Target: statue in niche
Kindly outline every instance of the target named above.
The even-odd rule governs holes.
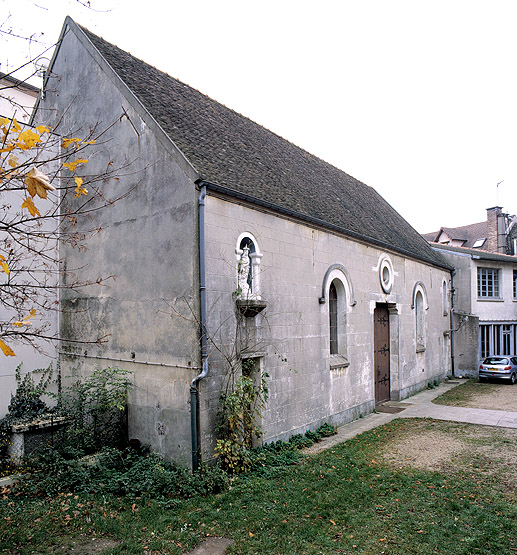
[[[238,264],[238,285],[239,295],[242,297],[248,297],[251,292],[251,266],[248,247],[244,247],[241,257]]]

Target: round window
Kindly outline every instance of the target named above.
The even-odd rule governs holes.
[[[384,256],[380,265],[379,270],[379,275],[382,289],[386,293],[390,293],[392,289],[393,285],[393,268],[390,259]]]

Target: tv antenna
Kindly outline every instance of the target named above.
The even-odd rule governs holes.
[[[45,57],[41,57],[34,61],[34,63],[35,71],[37,76],[44,78],[51,60]]]
[[[496,184],[496,205],[499,206],[499,185],[504,182],[504,179],[500,181]]]

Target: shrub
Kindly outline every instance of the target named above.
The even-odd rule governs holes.
[[[132,372],[114,367],[102,369],[97,369],[89,377],[77,379],[58,393],[58,412],[69,420],[64,439],[65,443],[85,453],[90,453],[107,446],[116,447],[123,447],[127,444],[126,403],[131,384],[129,377]]]

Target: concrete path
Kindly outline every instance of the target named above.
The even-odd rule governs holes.
[[[315,454],[354,437],[359,434],[384,424],[396,418],[429,418],[466,423],[513,428],[517,428],[517,412],[460,407],[433,404],[431,400],[466,381],[461,379],[455,379],[442,383],[434,389],[427,389],[409,398],[399,402],[391,401],[378,408],[380,412],[373,413],[365,417],[339,427],[337,434],[323,440],[303,451],[308,454]]]

